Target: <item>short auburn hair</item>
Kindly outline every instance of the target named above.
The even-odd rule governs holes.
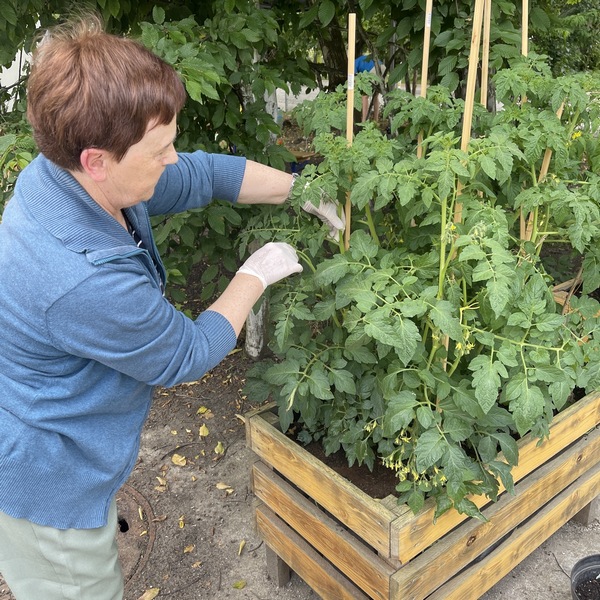
[[[186,98],[184,85],[174,68],[136,41],[106,33],[99,17],[92,15],[59,26],[46,32],[33,54],[32,65],[27,88],[27,115],[33,129],[34,138],[41,153],[61,167],[75,171],[81,171],[80,155],[85,148],[99,148],[111,152],[119,162],[130,147],[142,139],[150,123],[168,125],[182,108]]]

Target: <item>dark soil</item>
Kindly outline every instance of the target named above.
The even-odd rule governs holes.
[[[395,486],[397,482],[394,472],[378,463],[375,464],[373,471],[370,471],[366,465],[357,466],[356,464],[349,466],[346,456],[340,451],[327,457],[322,446],[316,442],[308,445],[304,448],[322,462],[328,466],[368,495],[377,499],[381,499],[391,495],[396,495],[395,490]]]
[[[575,590],[578,600],[600,600],[600,580],[596,579],[592,579],[590,580],[581,582],[577,586]]]

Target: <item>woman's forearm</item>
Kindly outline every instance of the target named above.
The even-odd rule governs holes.
[[[254,305],[263,293],[263,286],[259,279],[251,275],[241,273],[235,275],[228,286],[221,295],[208,309],[219,313],[225,317],[231,324],[237,336],[239,336],[248,315]]]

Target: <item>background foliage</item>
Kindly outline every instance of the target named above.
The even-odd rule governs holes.
[[[414,92],[421,61],[425,0],[273,0],[259,4],[240,0],[212,1],[170,1],[90,0],[84,7],[101,12],[110,31],[134,35],[181,71],[190,99],[180,118],[178,148],[183,151],[200,148],[213,152],[233,152],[283,169],[293,158],[275,141],[280,128],[272,100],[277,89],[297,94],[302,86],[334,89],[346,80],[346,27],[348,11],[357,12],[358,33],[357,52],[369,52],[378,58],[378,76],[362,86],[376,85],[385,94],[401,81]],[[82,9],[81,4],[66,0],[0,0],[0,64],[8,66],[16,55],[22,58],[22,77],[16,84],[0,88],[0,136],[0,167],[3,181],[0,190],[0,213],[19,171],[35,152],[24,117],[27,64],[19,52],[29,52],[39,31]],[[196,214],[155,221],[157,237],[173,283],[184,284],[193,266],[204,258],[211,267],[205,274],[204,298],[208,298],[225,284],[225,275],[235,267],[233,248],[240,221],[240,213],[217,203]],[[541,0],[531,3],[531,27],[535,43],[550,56],[557,72],[598,67],[599,57],[594,25],[599,14],[591,0],[569,1],[566,7],[560,2]],[[461,96],[470,41],[470,4],[441,0],[433,5],[430,84],[440,83]],[[492,30],[491,65],[494,70],[519,53],[519,13],[513,2],[494,1],[494,26]],[[177,288],[170,288],[175,300],[184,299]]]

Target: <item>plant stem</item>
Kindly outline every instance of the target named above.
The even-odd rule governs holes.
[[[381,246],[380,240],[377,233],[373,219],[371,210],[368,202],[365,208],[365,213],[367,220],[368,226],[372,237],[376,242],[378,246]]]
[[[296,249],[297,254],[301,256],[304,260],[309,268],[314,273],[316,272],[316,268],[314,266],[312,262],[305,252],[304,252],[300,250]]]
[[[438,299],[443,299],[443,285],[446,269],[446,245],[445,238],[446,234],[447,210],[446,200],[444,198],[441,202],[440,251],[440,261],[438,277],[438,291],[437,295]]]

